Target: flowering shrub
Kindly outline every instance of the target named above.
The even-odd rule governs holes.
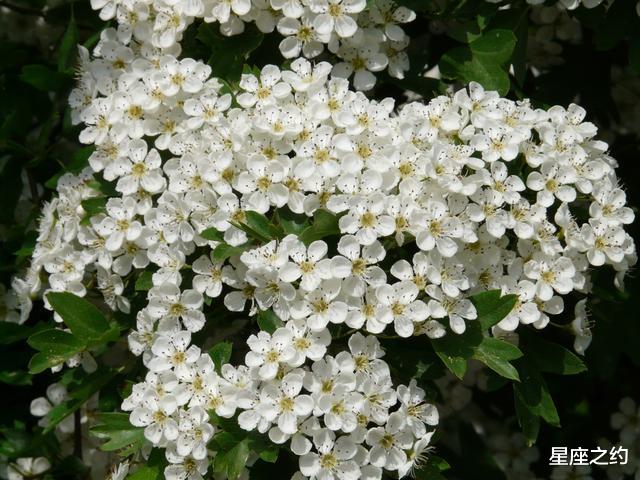
[[[17,172],[26,179],[37,217],[20,217],[35,233],[24,240],[6,296],[2,343],[32,348],[28,364],[2,374],[3,381],[19,388],[47,375],[48,380],[29,400],[32,427],[16,419],[2,431],[6,478],[82,476],[145,479],[245,478],[272,475],[294,479],[473,478],[537,478],[549,467],[532,465],[543,455],[534,444],[545,427],[561,425],[548,374],[587,376],[584,356],[598,331],[588,313],[625,298],[625,278],[638,259],[630,231],[634,217],[613,155],[576,95],[553,107],[535,99],[553,65],[563,63],[562,39],[570,47],[582,33],[580,15],[603,12],[608,20],[591,26],[598,36],[619,24],[622,3],[562,2],[554,6],[504,5],[374,0],[159,1],[91,1],[102,20],[113,20],[76,50],[80,36],[74,8],[59,47],[57,73],[40,64],[23,66],[19,81],[47,94],[52,111],[64,104],[64,121],[55,115],[24,138],[37,137],[36,152],[46,159],[54,128],[74,134],[82,145],[60,171],[40,186],[30,166]],[[596,352],[613,343],[637,363],[637,326],[621,326],[595,345]],[[623,444],[633,448],[633,399],[625,397],[610,422]],[[420,50],[443,33],[465,41],[442,52],[436,69]],[[573,390],[568,415],[584,414],[585,385]],[[616,39],[630,42],[630,64],[637,62],[633,29],[617,28]],[[553,468],[551,479],[588,474],[589,470]],[[556,61],[527,54],[527,42],[558,57]],[[609,471],[618,478],[635,474],[634,464]],[[578,36],[563,37],[561,21],[578,28]],[[614,126],[603,138],[625,135]],[[624,25],[634,26],[640,19],[627,15]],[[59,140],[66,150],[77,140]],[[402,94],[384,95],[394,85]]]

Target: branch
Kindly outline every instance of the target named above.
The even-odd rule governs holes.
[[[5,7],[17,13],[34,16],[44,17],[44,13],[41,10],[22,6],[12,4],[4,0],[0,0],[0,7]]]
[[[82,449],[82,438],[81,421],[81,417],[80,408],[74,412],[74,456],[78,457],[82,461],[83,454]]]

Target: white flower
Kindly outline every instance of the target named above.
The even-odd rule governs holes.
[[[382,306],[378,311],[377,316],[378,320],[385,324],[394,323],[394,328],[397,334],[403,337],[408,337],[412,335],[414,330],[414,323],[420,323],[427,319],[429,315],[429,310],[426,304],[422,301],[417,299],[419,291],[415,284],[409,281],[402,281],[392,285],[381,285],[376,290],[376,295]]]
[[[624,231],[620,225],[606,223],[598,219],[590,219],[589,223],[582,226],[581,235],[588,248],[586,253],[590,264],[597,266],[601,266],[607,261],[614,264],[622,262],[624,255],[623,245],[627,237]]]
[[[458,334],[464,333],[466,329],[465,320],[473,320],[477,318],[477,312],[471,301],[465,298],[452,298],[443,293],[440,287],[433,285],[429,285],[426,289],[427,294],[432,298],[428,303],[428,308],[432,317],[439,318],[449,317],[449,323],[452,330]]]
[[[334,31],[341,37],[352,37],[356,32],[357,28],[357,24],[352,15],[360,12],[366,7],[366,0],[310,0],[310,8],[312,12],[318,14],[314,21],[314,26],[320,34],[328,34]]]
[[[279,367],[282,363],[286,363],[292,360],[296,355],[296,351],[293,345],[293,335],[291,331],[285,328],[279,328],[271,335],[261,330],[257,335],[252,335],[248,338],[247,343],[251,351],[246,354],[245,361],[249,367],[259,367],[258,373],[261,379],[268,380],[275,378]]]
[[[181,411],[178,428],[180,432],[176,441],[176,450],[179,455],[184,456],[192,455],[194,459],[199,460],[205,459],[207,455],[207,444],[214,433],[214,427],[208,423],[209,416],[207,412],[200,407],[195,407],[185,411]]]
[[[203,327],[205,320],[204,314],[201,310],[203,303],[203,298],[201,294],[194,290],[186,290],[183,292],[175,285],[168,283],[152,288],[149,292],[149,300],[148,313],[152,318],[167,321],[174,319],[180,319],[185,328],[191,332],[195,332],[199,330]]]
[[[174,415],[178,407],[177,401],[172,395],[168,395],[158,398],[154,393],[145,395],[141,405],[133,409],[130,415],[130,421],[132,425],[139,427],[145,427],[144,432],[145,438],[157,446],[163,439],[170,441],[176,440],[179,434],[178,425]]]
[[[190,376],[190,369],[192,365],[200,356],[200,349],[194,345],[189,346],[191,339],[191,334],[187,331],[176,331],[158,336],[152,345],[151,350],[155,357],[148,362],[148,367],[151,371],[160,373],[168,370],[173,369],[177,377],[181,380]]]
[[[574,345],[574,350],[583,356],[590,344],[592,339],[592,333],[591,331],[592,323],[588,318],[586,307],[587,300],[584,299],[577,302],[574,310],[575,317],[571,324],[571,329],[575,336]]]
[[[372,465],[390,470],[397,470],[406,462],[407,458],[405,451],[409,449],[413,442],[413,437],[411,433],[405,429],[404,421],[398,416],[392,416],[384,427],[376,427],[369,430],[366,436],[366,442],[371,446],[370,455],[370,461]]]
[[[309,415],[313,409],[313,401],[309,395],[300,394],[303,383],[303,378],[301,374],[292,372],[285,375],[279,385],[273,384],[266,384],[261,390],[259,396],[259,404],[255,407],[259,414],[270,422],[274,422],[282,434],[291,435],[298,431],[298,423],[305,419]]]
[[[201,293],[206,293],[206,295],[212,298],[217,297],[221,294],[223,273],[222,268],[222,263],[213,263],[208,257],[203,255],[193,262],[192,269],[196,274],[193,279],[193,283],[194,289]]]
[[[277,66],[271,65],[267,65],[261,70],[259,79],[251,74],[243,74],[240,82],[240,86],[245,92],[237,96],[238,103],[246,108],[257,104],[261,105],[266,104],[275,104],[279,100],[289,95],[291,87],[285,82],[281,82],[281,73]]]
[[[429,200],[423,209],[415,210],[412,216],[412,224],[415,225],[413,232],[416,236],[416,242],[421,250],[428,251],[437,248],[441,255],[445,257],[451,257],[457,252],[458,248],[455,239],[463,236],[463,228],[462,223],[459,218],[449,215],[447,206],[442,201],[434,200]]]
[[[340,292],[342,285],[341,279],[333,279],[323,280],[315,290],[309,292],[301,299],[293,303],[291,307],[291,314],[292,318],[297,319],[305,318],[310,329],[315,332],[323,330],[330,322],[337,324],[344,322],[347,314],[347,305],[342,301],[336,299]]]
[[[317,452],[310,452],[300,457],[299,464],[301,473],[307,477],[313,479],[336,478],[343,480],[353,480],[361,478],[361,473],[358,463],[353,460],[357,451],[356,444],[347,436],[342,436],[336,439],[335,433],[327,429],[323,429],[313,434],[313,442]]]
[[[400,403],[400,408],[397,413],[392,414],[403,417],[416,438],[422,438],[426,433],[426,429],[425,424],[432,426],[437,426],[439,418],[438,411],[434,405],[426,403],[424,390],[418,387],[415,379],[412,379],[408,387],[403,385],[398,386],[397,390]]]
[[[106,210],[108,215],[99,224],[95,225],[96,232],[106,238],[106,248],[110,251],[115,251],[122,247],[124,241],[134,241],[142,234],[142,226],[140,222],[134,219],[136,216],[136,201],[131,197],[126,197],[123,199],[113,198],[108,200]]]
[[[48,459],[44,457],[23,457],[16,460],[14,464],[9,464],[6,471],[7,477],[10,480],[21,480],[28,478],[40,476],[52,467]]]
[[[536,256],[524,265],[524,272],[527,277],[536,281],[536,292],[540,299],[544,301],[551,299],[554,291],[560,294],[568,294],[573,288],[573,278],[576,270],[571,260],[567,257],[562,257],[554,258],[541,254]]]

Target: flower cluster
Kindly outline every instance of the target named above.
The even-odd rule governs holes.
[[[422,103],[408,103],[395,112],[393,99],[374,101],[355,91],[325,61],[314,65],[301,57],[284,70],[272,65],[242,77],[239,93],[226,91],[204,62],[177,56],[180,29],[161,30],[159,7],[138,3],[132,16],[128,4],[102,4],[104,17],[119,15],[121,27],[104,31],[92,55],[83,49],[78,86],[71,94],[72,120],[85,124],[79,140],[95,146],[88,168],[78,175],[65,174],[58,182],[58,197],[45,206],[30,270],[13,285],[25,319],[34,295],[61,290],[84,296],[90,280],[112,310],[131,311],[126,289],[143,269],[151,274],[146,306],[137,312],[137,328],[129,335],[129,346],[150,371],[122,404],[134,425],[144,427],[146,440],[167,450],[166,478],[198,478],[208,467],[207,443],[215,433],[207,412],[238,420],[241,428],[266,433],[275,444],[287,442],[300,459],[300,477],[381,478],[383,468],[404,475],[423,458],[439,415],[416,384],[394,387],[377,335],[440,337],[459,334],[478,316],[470,295],[492,289],[517,295],[517,305],[493,330],[494,335],[515,331],[521,323],[541,328],[564,309],[564,296],[577,291],[582,298],[590,291],[590,267],[612,266],[619,285],[636,258],[634,242],[623,228],[634,219],[615,174],[616,163],[579,106],[534,109],[527,101],[512,102],[473,83],[466,89]],[[282,324],[249,336],[244,366],[217,365],[190,340],[206,326],[209,308],[219,297],[227,310],[248,316],[275,315]],[[311,231],[322,218],[335,223],[335,245],[302,234],[278,219],[286,215],[298,216]],[[578,338],[576,349],[583,352],[591,336],[582,299],[572,326]],[[272,225],[274,239],[264,239],[249,226],[256,216]],[[360,2],[329,1],[326,7],[355,8]],[[173,12],[205,5],[190,3],[165,6]],[[91,358],[85,354],[70,361],[91,368]],[[296,1],[282,3],[281,10],[298,8]],[[338,340],[349,336],[347,351]],[[336,33],[347,23],[335,22]],[[141,19],[131,27],[126,18]]]
[[[221,33],[228,36],[242,34],[246,23],[253,22],[261,33],[270,33],[276,31],[285,38],[279,44],[280,53],[288,60],[303,56],[309,59],[319,57],[326,48],[340,60],[333,67],[334,75],[348,78],[353,74],[355,89],[370,90],[376,82],[373,72],[386,70],[392,77],[403,78],[410,65],[405,49],[410,41],[400,25],[413,21],[416,15],[412,10],[395,4],[393,0],[375,0],[369,4],[364,0],[199,0],[169,2],[162,0],[139,0],[131,2],[116,0],[91,0],[92,7],[99,10],[102,20],[117,18],[121,35],[156,48],[173,50],[181,39],[185,30],[197,19],[219,23]]]

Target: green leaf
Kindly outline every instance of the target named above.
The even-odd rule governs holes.
[[[221,243],[214,249],[211,255],[212,260],[217,262],[221,262],[232,256],[239,255],[249,248],[250,244],[246,244],[239,246],[232,246],[225,243]]]
[[[223,233],[219,231],[212,227],[207,229],[200,233],[201,237],[207,240],[215,241],[224,242],[224,238]]]
[[[156,448],[154,448],[151,453],[147,462],[132,473],[127,476],[127,480],[160,480],[164,479],[164,469],[167,462],[165,458],[164,450]]]
[[[152,282],[153,273],[145,269],[139,276],[136,280],[135,285],[135,291],[146,291],[150,290],[153,286],[153,280]]]
[[[32,385],[32,375],[27,372],[23,370],[0,370],[0,382],[10,385],[21,386]]]
[[[469,322],[464,333],[459,335],[449,331],[445,336],[439,339],[431,339],[431,343],[437,355],[452,373],[462,380],[467,368],[467,360],[473,357],[477,346],[484,340],[478,322]]]
[[[277,227],[273,225],[267,217],[255,211],[247,211],[245,217],[246,215],[245,223],[249,228],[263,239],[263,241],[269,241],[275,238],[282,238],[282,232]]]
[[[442,56],[439,64],[442,75],[446,78],[457,79],[467,83],[473,81],[477,81],[489,90],[496,90],[502,95],[506,95],[510,86],[510,82],[506,67],[516,45],[516,37],[511,31],[504,29],[497,29],[485,32],[482,36],[470,43],[468,47],[458,47],[449,51]]]
[[[508,74],[501,66],[490,63],[484,63],[472,55],[471,51],[466,47],[458,47],[448,52],[442,56],[439,64],[442,75],[446,78],[459,80],[465,83],[475,81],[481,84],[485,89],[498,91],[502,95],[506,95],[509,89],[510,85]]]
[[[70,77],[62,73],[54,71],[44,65],[35,64],[37,65],[27,65],[23,67],[20,76],[21,80],[37,89],[46,92],[63,90],[70,82]]]
[[[434,465],[429,462],[416,470],[413,476],[416,480],[446,480],[446,477],[442,475],[441,471]]]
[[[336,235],[340,233],[338,218],[334,215],[324,210],[317,210],[314,215],[312,224],[300,234],[299,239],[307,245],[308,245],[314,241],[319,240],[331,235]]]
[[[484,63],[489,63],[501,65],[508,62],[515,47],[517,40],[512,31],[504,29],[495,29],[483,33],[481,37],[471,42],[469,45],[473,55]]]
[[[82,377],[78,382],[78,386],[68,392],[69,399],[57,405],[50,410],[46,417],[48,422],[44,430],[45,434],[55,429],[55,426],[86,403],[89,398],[105,386],[115,377],[119,370],[103,369],[99,369],[92,373]]]
[[[546,382],[536,367],[526,356],[517,361],[518,370],[521,381],[520,383],[513,383],[514,390],[519,397],[523,404],[532,414],[542,418],[549,424],[556,427],[560,427],[560,422],[557,410],[551,396]]]
[[[282,208],[277,211],[280,225],[285,234],[291,234],[300,235],[305,229],[309,227],[309,217],[302,214],[295,214],[286,208]]]
[[[0,321],[0,345],[8,345],[23,340],[31,335],[35,332],[35,328],[22,324],[13,323],[5,321]]]
[[[502,296],[500,290],[491,290],[473,295],[471,299],[475,306],[480,324],[485,331],[498,323],[510,313],[517,301],[517,296],[513,294]]]
[[[208,62],[212,69],[214,75],[232,83],[240,80],[244,65],[247,61],[248,55],[262,43],[264,36],[253,24],[247,24],[243,33],[231,37],[227,37],[221,34],[218,27],[211,24],[203,23],[198,29],[197,39],[209,48],[211,55]]]
[[[58,53],[58,72],[67,72],[72,69],[77,55],[78,32],[74,15],[72,9],[71,13],[71,17],[64,35],[61,41]]]
[[[569,375],[578,374],[587,370],[586,366],[580,358],[561,345],[544,340],[535,332],[529,332],[524,329],[520,336],[522,348],[528,358],[532,360],[540,371],[545,372],[563,375]]]
[[[525,403],[521,395],[514,389],[514,403],[519,426],[520,426],[523,434],[526,438],[529,445],[533,445],[538,437],[540,425],[540,417],[532,412]]]
[[[517,370],[509,361],[519,358],[524,354],[515,346],[507,342],[491,337],[485,337],[475,350],[473,357],[486,365],[501,376],[512,380],[519,381],[519,376]]]
[[[231,342],[226,341],[224,342],[220,342],[213,346],[208,352],[214,363],[217,371],[219,373],[222,365],[229,362],[232,352],[232,346],[233,346]]]
[[[268,446],[264,449],[260,451],[259,456],[263,461],[270,463],[274,463],[278,460],[279,449],[277,445],[271,445]],[[254,447],[252,444],[252,448]]]
[[[93,197],[81,201],[81,205],[86,213],[82,220],[81,224],[88,225],[92,216],[96,215],[101,214],[106,212],[107,197]]]
[[[113,333],[110,325],[100,310],[88,301],[73,294],[66,292],[50,292],[46,297],[53,308],[62,318],[64,322],[76,338],[82,339],[89,346],[97,345],[113,339]]]
[[[246,464],[250,452],[249,443],[249,439],[245,438],[239,442],[232,448],[225,452],[218,452],[214,461],[214,471],[226,474],[229,480],[236,480],[240,475]]]
[[[284,325],[281,319],[270,309],[269,310],[261,311],[257,314],[257,322],[261,330],[265,331],[271,334],[278,328],[282,327]]]
[[[455,478],[468,479],[475,479],[506,480],[506,476],[497,464],[492,453],[487,446],[484,439],[476,432],[470,423],[460,422],[458,428],[457,437],[460,443],[460,455],[461,461],[454,464]]]
[[[29,362],[29,373],[34,374],[40,373],[48,368],[58,365],[85,349],[86,345],[82,341],[75,337],[71,333],[57,329],[50,329],[33,334],[28,338],[27,342],[30,346],[39,351]]]
[[[100,413],[99,418],[100,423],[91,428],[91,432],[95,437],[106,441],[100,445],[100,449],[104,451],[112,451],[126,449],[126,453],[133,453],[139,450],[145,440],[143,428],[133,426],[129,421],[129,415],[125,413],[114,413]]]

